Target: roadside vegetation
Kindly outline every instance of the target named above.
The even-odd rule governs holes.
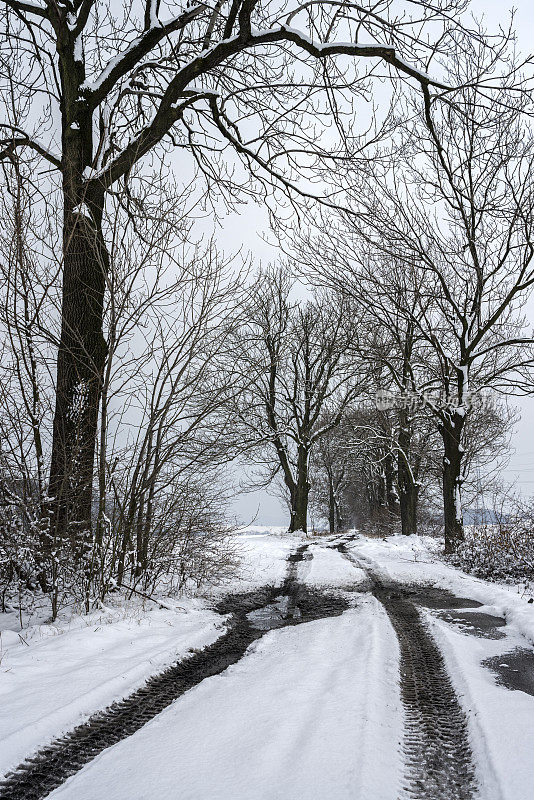
[[[228,579],[238,563],[229,466],[247,470],[247,488],[268,488],[287,502],[289,533],[325,527],[331,534],[355,527],[382,535],[430,533],[444,537],[444,550],[466,568],[487,576],[532,578],[532,507],[511,505],[497,522],[465,530],[463,509],[492,494],[494,482],[506,461],[515,418],[513,397],[531,392],[534,343],[526,309],[534,284],[534,154],[531,59],[517,57],[513,21],[494,36],[472,21],[465,0],[403,3],[391,0],[370,4],[252,2],[126,5],[122,15],[96,0],[42,4],[6,0],[1,10],[0,243],[0,603],[5,611],[35,593],[46,600],[53,621],[66,605],[89,611],[110,597],[195,592]],[[239,245],[225,253],[218,234],[228,213],[247,225],[247,202],[261,203],[268,211],[276,263],[264,265]]]

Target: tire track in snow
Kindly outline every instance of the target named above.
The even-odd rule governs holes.
[[[406,772],[403,788],[404,797],[414,800],[472,800],[476,793],[475,767],[468,734],[467,718],[460,704],[445,665],[444,659],[436,643],[424,623],[418,609],[406,596],[406,590],[399,584],[386,587],[369,564],[353,556],[347,549],[349,538],[335,546],[343,556],[368,573],[374,584],[373,594],[384,606],[397,636],[400,648],[400,676],[401,694],[405,713],[404,752]],[[418,595],[423,598],[424,590]]]
[[[308,545],[302,545],[288,557],[287,573],[282,586],[265,588],[249,593],[229,596],[218,604],[217,609],[221,614],[232,614],[228,631],[212,644],[148,680],[146,684],[128,697],[93,715],[84,723],[40,750],[10,773],[0,785],[0,800],[42,800],[104,750],[132,735],[184,693],[208,677],[219,674],[243,657],[248,647],[271,628],[297,624],[321,618],[340,615],[349,605],[341,598],[301,586],[297,580],[298,563],[306,559]],[[262,627],[254,627],[254,612],[265,608],[274,610],[263,617]],[[284,614],[279,609],[281,600],[286,600]]]

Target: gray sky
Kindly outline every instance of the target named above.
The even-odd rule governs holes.
[[[502,473],[502,478],[526,495],[534,494],[534,397],[515,398],[513,403],[520,415],[511,442],[513,448],[508,467]],[[265,262],[277,259],[277,251],[263,241],[262,236],[269,232],[267,215],[261,206],[251,203],[245,208],[241,206],[239,215],[233,215],[226,219],[221,239],[229,251],[241,246],[243,251],[252,251],[256,265],[261,261]],[[514,4],[498,0],[472,0],[471,8],[477,17],[484,16],[488,30],[495,30],[499,23],[506,27],[509,16],[509,9],[515,8],[515,28],[517,32],[519,49],[525,53],[532,52],[532,33],[534,29],[534,6],[530,0],[516,0]],[[255,524],[266,525],[285,525],[288,521],[288,513],[279,500],[265,491],[258,491],[239,495],[234,504],[234,512],[242,522],[247,523],[255,519]],[[527,310],[529,320],[534,324],[534,299],[530,300]],[[243,225],[243,215],[246,215],[247,225]]]
[[[534,396],[516,398],[515,404],[522,417],[516,426],[512,441],[513,451],[508,468],[503,473],[504,479],[508,482],[512,482],[526,495],[534,494]],[[474,0],[473,7],[479,13],[485,13],[490,28],[492,24],[506,21],[506,11],[514,6],[516,11],[515,22],[519,48],[525,54],[532,52],[532,33],[534,29],[534,7],[531,0],[517,0],[514,4],[497,0]],[[531,298],[527,308],[528,320],[534,324],[534,299]]]

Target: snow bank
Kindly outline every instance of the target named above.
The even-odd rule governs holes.
[[[273,536],[290,537],[294,535],[287,532],[287,526],[256,526],[246,526],[237,530],[235,534],[246,537],[271,535]]]
[[[153,608],[145,611],[142,606],[133,604],[126,609],[107,609],[54,625],[37,625],[23,631],[22,639],[11,630],[0,635],[0,774],[5,773],[38,748],[64,733],[116,699],[123,698],[144,683],[147,678],[187,654],[190,648],[199,648],[211,643],[225,631],[224,619],[197,600],[183,600],[176,611]]]

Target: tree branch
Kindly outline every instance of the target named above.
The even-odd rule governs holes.
[[[61,169],[62,167],[61,160],[57,157],[48,152],[45,148],[33,140],[26,134],[14,128],[13,132],[17,131],[20,135],[0,140],[0,156],[0,161],[4,159],[10,158],[19,147],[28,147],[36,152],[44,158],[56,168]],[[0,127],[10,127],[8,126],[0,125]]]

